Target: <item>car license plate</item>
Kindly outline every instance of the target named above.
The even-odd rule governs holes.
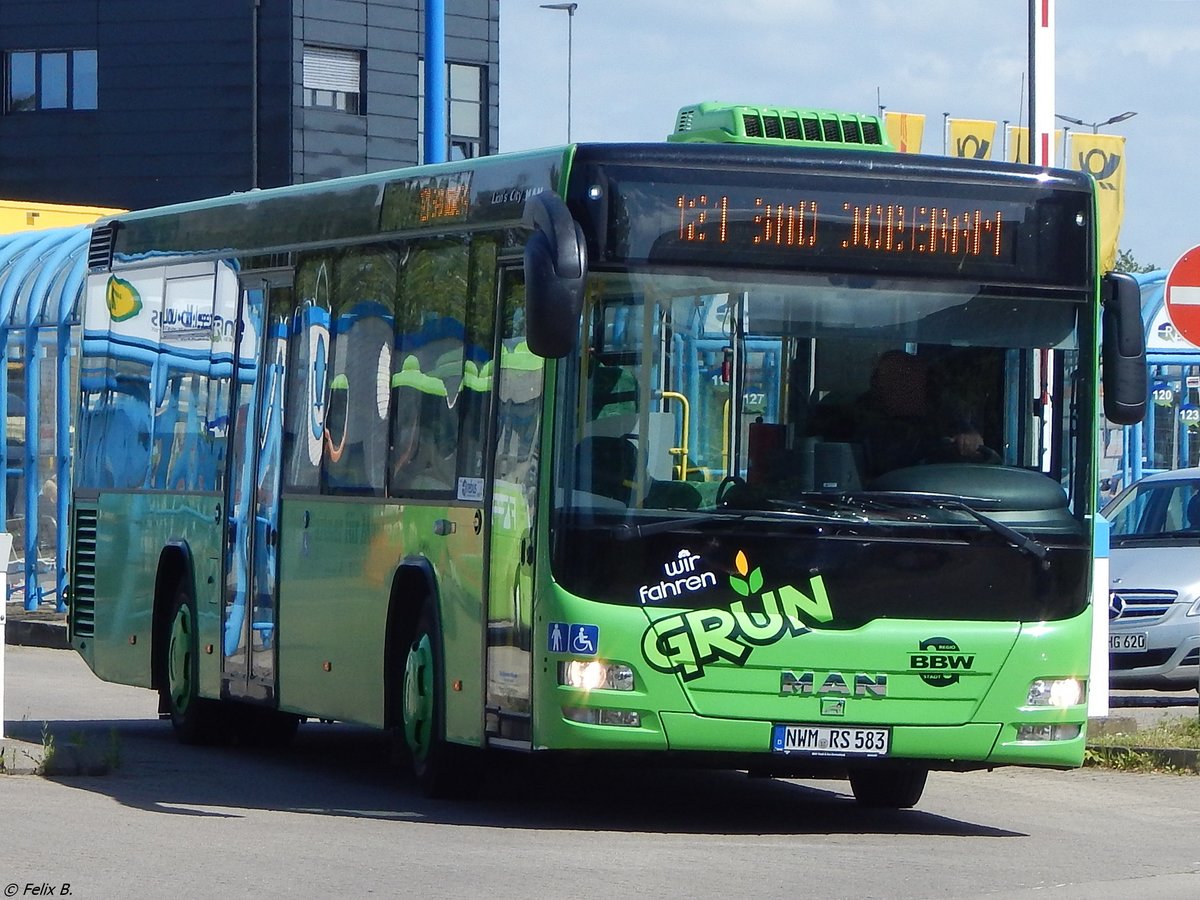
[[[890,729],[882,727],[865,727],[800,724],[778,724],[773,727],[772,751],[776,753],[828,756],[882,757],[888,755],[890,742]]]
[[[1140,651],[1146,649],[1146,632],[1132,632],[1128,633],[1116,633],[1110,634],[1109,643],[1109,650],[1113,652],[1121,652]]]

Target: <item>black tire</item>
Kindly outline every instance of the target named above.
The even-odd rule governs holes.
[[[920,800],[927,780],[928,770],[921,768],[881,768],[877,769],[856,769],[849,772],[849,780],[856,802],[861,806],[873,808],[908,809],[915,806]]]
[[[444,677],[442,646],[432,601],[426,600],[419,615],[413,639],[407,650],[399,695],[402,728],[408,756],[418,788],[427,797],[461,796],[470,790],[470,782],[460,764],[461,754],[458,748],[445,740]]]
[[[175,589],[163,636],[162,671],[159,679],[160,693],[178,739],[184,744],[208,744],[223,738],[219,712],[219,702],[199,697],[199,646],[195,603],[186,581],[181,580]]]

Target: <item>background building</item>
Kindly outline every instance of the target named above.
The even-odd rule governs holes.
[[[0,117],[0,198],[137,209],[240,191],[387,169],[419,162],[424,0],[0,0],[0,43],[3,113]],[[498,138],[499,0],[445,0],[449,157],[494,153]]]

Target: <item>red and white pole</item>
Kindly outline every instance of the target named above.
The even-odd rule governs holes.
[[[1029,107],[1029,132],[1030,160],[1032,164],[1049,167],[1053,162],[1055,60],[1054,44],[1055,34],[1055,0],[1029,0],[1029,78],[1030,84]]]

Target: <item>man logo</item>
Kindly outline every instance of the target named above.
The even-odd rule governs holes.
[[[972,669],[975,658],[974,654],[962,654],[956,642],[944,637],[933,637],[920,642],[919,652],[910,654],[910,671],[916,671],[925,683],[935,687],[947,687],[957,683],[960,679],[959,671],[968,671]]]

